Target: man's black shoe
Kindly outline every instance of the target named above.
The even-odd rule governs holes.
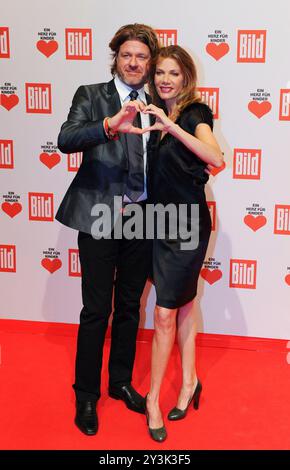
[[[120,387],[114,386],[109,386],[109,397],[119,400],[123,400],[128,408],[133,411],[143,414],[145,414],[145,400],[130,384],[119,386]]]
[[[98,430],[98,420],[96,412],[96,401],[76,401],[76,411],[75,424],[84,434],[89,435],[95,435]]]

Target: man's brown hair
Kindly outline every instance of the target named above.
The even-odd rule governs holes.
[[[158,39],[155,31],[149,26],[142,24],[134,23],[136,24],[129,24],[121,27],[116,33],[109,44],[109,46],[113,52],[113,62],[111,67],[111,71],[112,75],[115,75],[117,70],[117,59],[118,53],[120,48],[123,43],[129,40],[137,40],[147,45],[150,51],[151,55],[151,59],[155,59],[156,56],[159,50]]]

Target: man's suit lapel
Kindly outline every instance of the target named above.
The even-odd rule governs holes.
[[[121,108],[120,98],[114,82],[113,78],[107,85],[107,91],[109,102],[109,108],[110,110],[108,115],[111,116],[115,115]],[[126,138],[125,134],[121,132],[119,132],[119,141],[121,142],[124,152],[128,157]]]
[[[114,78],[106,84],[106,90],[108,98],[108,107],[107,116],[111,116],[117,113],[121,109],[121,105],[119,95],[114,82]],[[126,134],[119,132],[119,140],[122,145],[125,154],[128,159],[128,152],[127,147]],[[156,139],[156,132],[151,132],[147,146],[149,146],[152,140],[155,141]],[[149,114],[150,125],[153,125],[155,121],[155,116]],[[150,96],[146,92],[146,98],[147,104],[151,104],[152,100]]]

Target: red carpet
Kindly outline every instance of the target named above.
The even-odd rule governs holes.
[[[103,393],[98,405],[100,427],[97,436],[87,437],[82,435],[74,425],[74,396],[72,387],[77,326],[6,320],[1,320],[0,324],[1,332],[1,406],[0,449],[14,449],[116,449],[164,449],[290,449],[290,366],[287,362],[287,341],[199,334],[197,344],[198,370],[203,386],[199,411],[190,409],[186,419],[176,423],[165,421],[169,438],[159,445],[150,439],[145,424],[145,417],[128,410],[122,402],[111,399],[107,394],[107,363],[110,339],[106,340],[103,375]],[[151,332],[140,332],[137,348],[134,383],[139,392],[144,394],[148,391],[151,343],[149,339]],[[169,365],[162,393],[164,416],[175,403],[180,383],[179,358],[176,346]]]

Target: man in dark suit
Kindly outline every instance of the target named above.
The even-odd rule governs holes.
[[[148,133],[138,135],[137,124],[133,122],[137,134],[125,133],[132,130],[132,118],[150,99],[144,90],[151,60],[157,54],[158,44],[155,32],[150,27],[140,24],[130,24],[119,29],[109,45],[113,53],[112,73],[114,78],[110,82],[79,87],[74,97],[67,120],[62,126],[58,140],[58,147],[63,153],[83,152],[83,161],[59,208],[56,217],[61,223],[79,231],[78,242],[82,276],[82,289],[83,307],[81,312],[77,346],[75,379],[76,409],[75,423],[85,435],[95,435],[98,429],[96,405],[100,395],[101,372],[104,341],[112,305],[112,297],[114,288],[114,307],[109,364],[109,396],[124,401],[128,408],[144,414],[144,399],[131,385],[139,317],[140,300],[149,271],[151,256],[151,240],[102,237],[96,237],[92,229],[96,205],[105,204],[112,210],[114,203],[114,197],[118,196],[122,203],[123,211],[122,221],[126,220],[126,209],[133,202],[145,210],[147,196],[146,179]],[[138,113],[142,128],[149,126],[149,115]]]

